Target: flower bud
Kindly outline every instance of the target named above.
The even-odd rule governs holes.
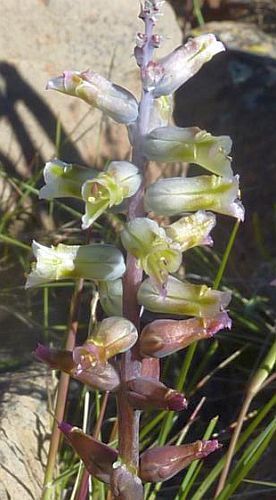
[[[47,347],[39,344],[34,353],[36,358],[45,363],[52,369],[58,369],[69,374],[73,378],[81,382],[91,388],[106,391],[113,391],[117,389],[120,383],[119,375],[113,366],[109,363],[97,363],[85,370],[79,370],[73,356],[73,352],[64,350],[50,349]]]
[[[112,471],[113,471],[113,463],[117,461],[118,455],[117,451],[98,440],[86,434],[80,429],[64,422],[59,424],[60,429],[64,434],[68,441],[82,460],[88,472],[97,479],[105,483],[110,484]]]
[[[228,178],[218,177],[214,175],[208,176],[203,176],[184,178],[180,177],[161,179],[150,186],[147,190],[145,197],[145,204],[146,210],[155,212],[158,215],[168,216],[177,215],[187,211],[210,210],[222,214],[232,216],[242,221],[244,220],[244,208],[239,199],[239,176]]]
[[[144,138],[143,147],[144,153],[149,160],[153,160],[166,162],[183,161],[200,165],[209,171],[218,175],[228,177],[232,177],[231,158],[228,156],[231,150],[232,142],[229,136],[213,136],[205,130],[201,130],[197,127],[187,128],[183,128],[171,126],[162,126],[153,130]]]
[[[71,278],[75,279],[82,278],[90,280],[109,280],[118,279],[125,271],[125,266],[122,253],[115,247],[111,245],[100,244],[82,245],[83,246],[58,244],[56,247],[52,246],[50,248],[33,241],[32,248],[37,261],[33,265],[31,273],[27,276],[26,289],[53,281]]]
[[[59,77],[49,80],[46,88],[80,98],[92,106],[97,108],[119,123],[123,123],[127,124],[136,120],[138,115],[138,104],[134,96],[127,90],[119,86],[112,83],[97,73],[88,70],[83,72],[73,71],[66,71]]]
[[[209,212],[199,211],[194,214],[184,216],[174,223],[166,227],[165,230],[168,237],[174,242],[179,244],[182,252],[199,245],[213,245],[213,240],[209,234],[216,224],[216,219],[215,215]]]
[[[74,349],[73,352],[73,356],[74,360],[77,365],[77,370],[80,372],[94,366],[98,363],[105,363],[110,358],[118,354],[129,350],[136,342],[138,338],[138,332],[134,325],[127,319],[120,317],[109,317],[98,323],[91,337],[89,337],[83,345]]]
[[[122,302],[123,288],[121,278],[116,280],[108,281],[103,281],[99,282],[98,286],[99,296],[100,303],[103,309],[107,316],[122,316]]]
[[[123,200],[134,195],[139,188],[141,181],[141,176],[137,167],[126,161],[115,161],[110,163],[106,170],[106,171],[99,173],[97,177],[91,180],[86,181],[82,188],[82,196],[85,202],[85,214],[82,218],[82,228],[87,229],[98,217],[104,213],[106,209],[119,205],[123,202]]]
[[[145,90],[153,90],[154,97],[171,94],[198,72],[203,65],[210,60],[218,53],[225,50],[223,44],[216,40],[215,36],[211,34],[204,34],[189,40],[186,44],[179,47],[169,54],[152,65],[152,60],[148,65],[144,73],[143,84]]]
[[[50,199],[64,197],[71,197],[82,198],[81,193],[81,189],[84,182],[95,177],[98,173],[97,169],[87,168],[72,164],[68,164],[57,159],[55,159],[46,163],[43,171],[45,184],[39,191],[39,199]]]
[[[153,378],[141,377],[127,381],[127,397],[130,404],[136,409],[142,410],[153,409],[161,409],[177,411],[181,411],[187,408],[187,402],[184,395],[175,390],[169,388],[159,381]]]
[[[204,458],[211,453],[219,448],[219,444],[217,440],[210,440],[208,441],[197,441],[191,444],[176,446],[166,446],[153,448],[146,451],[141,455],[140,462],[140,470],[139,475],[143,482],[162,482],[171,478],[189,465],[192,461]]]
[[[182,258],[181,253],[177,245],[173,247],[163,228],[159,227],[156,222],[147,218],[135,218],[126,224],[124,229],[121,234],[121,238],[124,248],[137,258],[138,264],[152,279],[157,286],[161,289],[165,287],[169,272],[175,272],[180,267]]]
[[[138,476],[128,469],[126,464],[122,463],[120,459],[113,464],[113,468],[111,476],[111,488],[114,499],[118,498],[121,500],[139,500],[143,498],[143,488],[141,480]]]
[[[226,308],[231,300],[231,293],[214,290],[204,285],[200,285],[192,284],[187,281],[181,281],[170,275],[167,284],[167,293],[166,298],[160,296],[159,291],[147,278],[141,285],[138,292],[138,302],[150,311],[155,312],[202,317],[208,317],[213,316]]]
[[[150,323],[142,330],[139,340],[140,352],[142,356],[146,356],[158,358],[162,358],[185,348],[194,342],[211,337],[220,330],[226,328],[231,329],[231,320],[226,312],[221,312],[212,317],[206,318],[193,318],[179,321],[167,319],[157,320]]]

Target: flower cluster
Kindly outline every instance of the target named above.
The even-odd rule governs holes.
[[[89,228],[102,214],[113,208],[127,214],[121,234],[122,251],[111,245],[101,244],[44,246],[34,241],[33,249],[36,260],[28,277],[26,286],[31,287],[57,280],[81,278],[94,281],[98,288],[101,306],[106,316],[94,329],[82,346],[75,347],[72,352],[39,346],[34,354],[53,369],[60,369],[92,388],[115,393],[120,414],[122,397],[130,411],[153,409],[181,411],[187,407],[187,402],[184,395],[160,382],[156,371],[151,377],[141,367],[150,358],[158,359],[184,349],[193,342],[211,337],[220,330],[231,327],[231,321],[226,311],[231,299],[230,292],[215,290],[203,284],[195,284],[172,274],[179,272],[183,259],[183,253],[196,246],[214,244],[210,234],[216,223],[216,213],[244,220],[244,209],[240,200],[238,176],[233,174],[230,154],[232,143],[228,136],[215,136],[196,127],[181,128],[170,125],[172,93],[200,70],[204,64],[225,48],[213,35],[202,35],[191,40],[160,60],[153,60],[153,50],[160,45],[160,37],[152,33],[163,2],[155,0],[147,0],[141,7],[140,17],[146,24],[145,34],[138,33],[134,56],[141,70],[142,96],[140,104],[129,91],[114,84],[92,71],[65,71],[62,76],[50,80],[46,87],[81,99],[104,112],[108,117],[127,126],[133,150],[132,161],[111,161],[103,171],[64,163],[56,159],[47,163],[44,170],[45,184],[40,191],[40,198],[76,197],[84,201],[83,229]],[[63,422],[59,428],[82,458],[88,471],[100,480],[110,484],[115,496],[142,498],[142,482],[165,481],[187,466],[192,460],[204,457],[218,448],[217,441],[197,441],[192,444],[149,449],[143,453],[138,464],[126,459],[121,448],[117,451]],[[183,161],[197,164],[210,173],[194,177],[178,177],[161,179],[144,189],[144,172],[147,162],[153,160],[165,162]],[[134,295],[135,307],[169,315],[169,319],[158,319],[141,328],[128,311],[129,288]],[[135,370],[132,370],[131,359],[127,370],[122,368],[121,355],[135,346]],[[160,216],[182,216],[173,222],[160,224],[152,218],[152,214]],[[184,319],[171,319],[170,315],[184,316]],[[128,443],[129,447],[138,448],[137,443]],[[123,412],[118,422],[125,422]],[[125,249],[127,256],[126,265],[123,253]]]

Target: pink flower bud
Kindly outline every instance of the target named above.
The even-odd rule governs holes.
[[[193,318],[181,321],[166,319],[153,321],[146,326],[142,331],[139,339],[141,356],[146,356],[160,358],[171,354],[185,348],[194,342],[211,337],[220,330],[226,328],[231,329],[231,320],[226,312],[221,312],[213,317],[201,318]]]
[[[62,431],[73,448],[83,461],[86,468],[90,474],[91,474],[99,480],[109,484],[111,478],[113,463],[116,462],[118,455],[117,451],[103,443],[86,434],[80,429],[73,427],[69,424],[62,422],[59,426],[60,430]]]
[[[219,444],[217,440],[211,440],[207,441],[197,441],[191,444],[176,446],[170,446],[158,447],[145,451],[140,458],[140,470],[139,475],[143,482],[160,482],[168,480],[190,464],[193,460],[197,460],[205,457],[219,448]]]
[[[187,402],[183,394],[167,387],[162,383],[154,378],[138,377],[127,382],[127,397],[131,405],[136,409],[140,409],[144,410],[149,409],[161,409],[177,411],[181,411],[187,408]]]
[[[80,370],[74,359],[73,354],[71,351],[53,349],[49,349],[48,347],[39,344],[34,353],[36,358],[45,363],[52,369],[58,369],[67,373],[73,378],[83,383],[92,388],[104,391],[113,391],[117,389],[120,383],[119,375],[113,366],[109,363],[97,363],[93,366],[90,365],[85,369]]]

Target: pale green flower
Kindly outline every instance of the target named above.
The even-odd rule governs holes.
[[[101,244],[81,245],[83,246],[58,244],[56,247],[52,246],[49,248],[34,241],[32,246],[36,261],[33,265],[31,273],[27,276],[26,289],[53,281],[65,279],[75,279],[82,278],[90,280],[110,280],[117,279],[123,275],[125,271],[125,265],[123,255],[117,248],[110,245]]]
[[[168,216],[176,215],[191,211],[208,210],[227,215],[232,216],[240,220],[244,221],[244,208],[239,199],[239,176],[228,178],[213,176],[201,176],[185,178],[180,177],[161,179],[151,185],[147,190],[145,197],[145,204],[146,210],[154,212],[159,215]]]
[[[121,238],[123,245],[130,253],[136,257],[138,265],[152,278],[159,288],[164,288],[168,277],[168,273],[177,271],[181,264],[182,256],[179,245],[173,243],[171,239],[166,234],[165,230],[159,226],[156,222],[147,218],[135,218],[126,224],[124,229],[121,234]]]
[[[189,39],[187,43],[177,48],[171,53],[157,61],[150,61],[143,73],[143,85],[145,89],[153,92],[154,97],[158,97],[171,94],[177,90],[182,85],[199,71],[202,66],[220,52],[225,50],[223,44],[217,40],[213,34],[204,34],[197,37]]]
[[[54,160],[47,162],[43,170],[45,185],[39,190],[39,199],[50,199],[62,197],[71,197],[82,198],[81,193],[81,189],[84,182],[95,177],[99,172],[97,169],[87,168],[72,164],[68,164],[55,158]]]
[[[169,226],[165,227],[166,234],[171,238],[171,240],[179,244],[182,252],[183,252],[195,246],[202,245],[213,245],[213,240],[209,234],[216,224],[216,218],[214,214],[209,212],[199,211],[194,214],[187,215],[181,218]]]
[[[169,126],[165,127],[160,127],[153,130],[144,138],[143,146],[143,150],[147,158],[150,160],[169,162],[173,161],[183,161],[200,165],[209,171],[218,175],[228,177],[233,175],[231,167],[231,159],[229,155],[232,146],[232,142],[229,136],[213,136],[209,133],[196,127],[186,128]]]
[[[137,167],[131,163],[126,161],[115,161],[110,163],[106,170],[98,174],[96,178],[86,181],[82,188],[82,196],[85,202],[85,213],[82,219],[82,228],[86,229],[101,215],[109,208],[120,205],[125,199],[134,195],[139,188],[141,181],[141,176]]]
[[[167,293],[165,298],[161,296],[157,287],[147,278],[141,285],[138,292],[138,300],[140,305],[153,312],[202,317],[211,317],[227,307],[231,299],[231,293],[214,290],[204,285],[191,284],[187,281],[181,281],[170,275],[167,282]]]
[[[97,73],[88,70],[83,72],[75,71],[66,71],[59,77],[49,80],[47,85],[47,89],[51,89],[80,98],[92,106],[99,109],[117,122],[127,124],[136,121],[138,114],[138,104],[134,96],[127,90],[119,86],[114,84]]]
[[[99,282],[98,287],[100,303],[106,315],[111,316],[122,316],[122,302],[123,288],[121,278],[116,280],[108,281],[103,281]]]

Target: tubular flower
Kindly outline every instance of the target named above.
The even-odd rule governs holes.
[[[77,364],[74,359],[73,352],[64,350],[51,349],[43,345],[39,344],[34,353],[36,358],[45,363],[52,369],[57,369],[67,373],[73,378],[81,382],[91,388],[106,391],[113,391],[117,389],[120,383],[119,374],[110,363],[98,363],[91,365],[85,370],[79,370]]]
[[[229,136],[213,136],[205,130],[201,130],[197,127],[188,128],[184,128],[169,126],[162,126],[151,131],[144,139],[143,146],[146,157],[150,160],[163,161],[167,162],[182,161],[198,164],[214,174],[226,177],[232,177],[231,158],[228,156],[231,150],[232,142]]]
[[[219,448],[220,446],[217,440],[210,440],[208,441],[197,441],[191,444],[176,446],[170,446],[158,447],[147,450],[141,455],[140,462],[140,470],[139,475],[143,482],[161,482],[169,479],[186,467],[194,460],[196,460],[204,458]]]
[[[80,372],[89,368],[97,365],[97,363],[105,363],[110,358],[118,354],[129,350],[136,342],[138,338],[138,333],[134,325],[127,319],[120,317],[110,317],[97,324],[92,336],[87,339],[83,346],[77,347],[73,350],[73,356],[74,360],[77,365],[77,370]]]
[[[127,397],[130,404],[136,409],[146,410],[147,409],[161,409],[177,411],[181,411],[187,408],[187,402],[184,395],[175,390],[168,388],[164,384],[153,378],[145,377],[139,377],[127,382]]]
[[[188,215],[181,218],[177,221],[165,228],[166,233],[174,242],[179,244],[182,252],[199,245],[213,245],[213,240],[209,234],[216,224],[216,219],[215,215],[209,212],[199,211],[194,214]]]
[[[127,90],[119,86],[114,84],[100,75],[92,71],[88,70],[83,72],[75,71],[66,71],[59,77],[49,80],[46,88],[52,90],[56,90],[63,93],[80,98],[92,106],[99,109],[119,123],[127,124],[136,121],[138,114],[138,104],[134,96]]]
[[[158,97],[171,94],[198,72],[203,65],[210,60],[217,54],[225,49],[222,43],[216,40],[215,36],[211,34],[204,34],[189,40],[186,44],[179,47],[163,58],[156,62],[150,61],[143,72],[143,83],[144,89],[153,93],[154,97]]]
[[[169,272],[173,272],[177,271],[181,264],[181,253],[179,245],[173,245],[172,241],[167,236],[163,228],[159,227],[156,222],[147,218],[135,218],[126,224],[124,229],[121,234],[121,238],[123,245],[137,260],[139,266],[151,277],[153,281],[161,290],[165,287]]]
[[[160,296],[158,289],[154,286],[148,278],[141,285],[138,292],[138,300],[140,305],[153,312],[167,313],[192,316],[201,317],[211,317],[227,307],[231,299],[231,292],[221,292],[210,288],[205,285],[198,285],[192,284],[186,281],[181,281],[170,275],[167,284],[167,293],[166,298]]]
[[[142,356],[146,356],[158,358],[162,358],[173,353],[185,348],[194,342],[214,336],[220,330],[226,328],[231,329],[231,320],[226,312],[221,312],[212,317],[194,318],[179,321],[175,320],[165,319],[157,320],[150,323],[143,329],[139,338],[139,342],[140,352]]]
[[[67,423],[63,422],[59,424],[60,431],[61,430],[70,444],[83,461],[86,468],[90,474],[99,480],[108,484],[110,484],[113,465],[116,461],[118,457],[117,451],[98,440],[84,433],[81,429],[74,427]]]
[[[244,220],[244,208],[239,198],[239,176],[228,178],[213,176],[202,176],[187,178],[178,177],[159,180],[148,188],[145,197],[145,206],[148,211],[152,211],[159,215],[163,215],[170,216],[180,214],[184,212],[202,210],[210,210],[222,214],[232,216],[242,221]]]
[[[100,303],[103,309],[107,316],[122,316],[122,302],[123,288],[121,278],[116,280],[108,281],[103,281],[99,282],[98,286],[99,296]]]
[[[56,247],[52,246],[50,248],[33,241],[32,248],[37,261],[33,265],[31,273],[28,275],[25,287],[28,288],[54,281],[71,278],[75,279],[82,278],[90,280],[110,280],[119,278],[125,271],[125,266],[122,253],[115,247],[111,245],[100,244],[82,245],[83,246],[58,244]]]
[[[71,197],[82,198],[81,189],[84,182],[95,177],[99,171],[95,169],[82,167],[74,164],[68,164],[55,158],[54,160],[46,163],[43,171],[45,184],[39,191],[39,199],[50,199],[64,197]]]
[[[126,199],[134,195],[139,188],[141,181],[141,176],[137,167],[135,167],[132,163],[125,161],[114,161],[116,162],[111,162],[105,171],[98,174],[96,178],[87,181],[83,184],[82,191],[82,196],[85,202],[85,214],[82,218],[82,228],[87,229],[98,217],[104,213],[106,209],[119,205]]]

